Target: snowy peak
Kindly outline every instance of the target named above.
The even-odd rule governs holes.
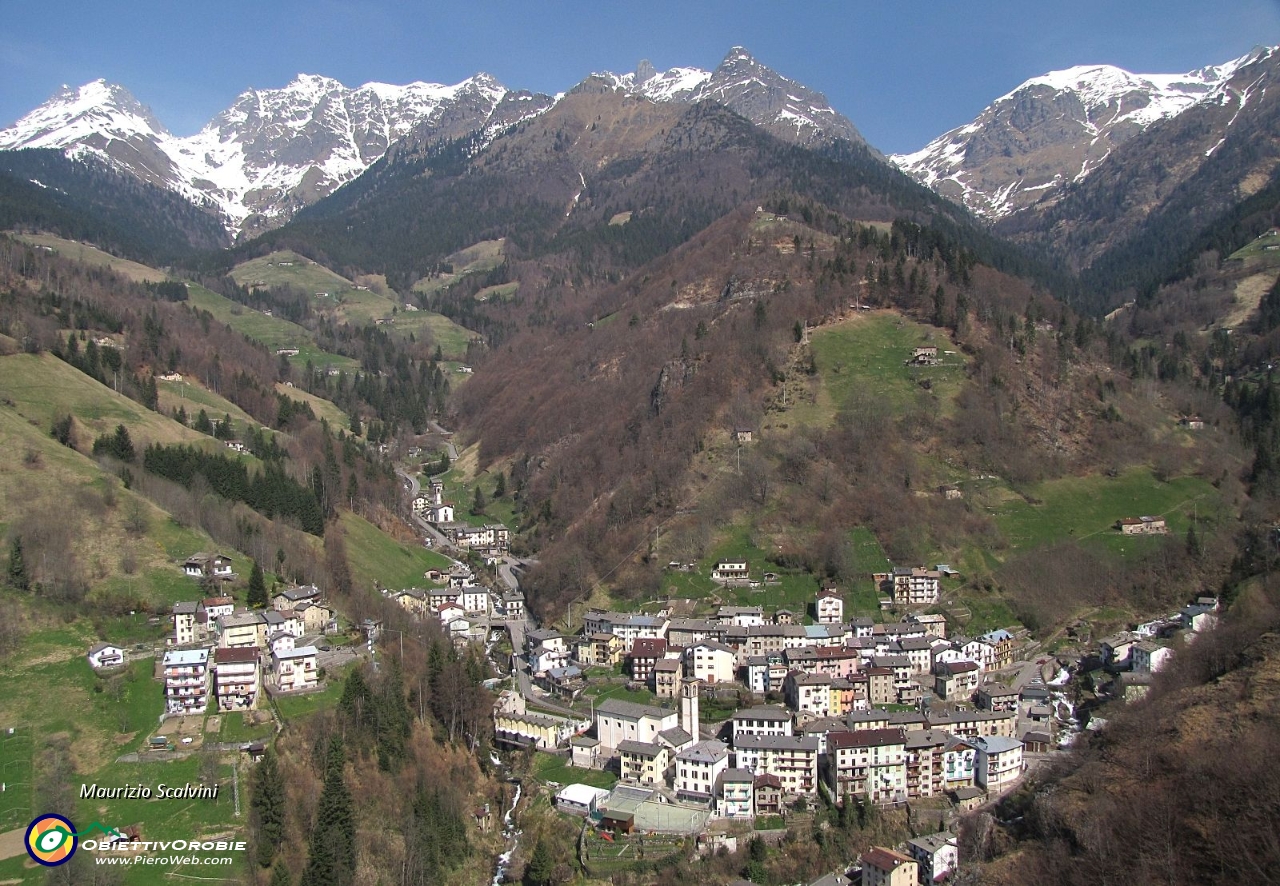
[[[0,134],[0,149],[39,147],[59,149],[74,157],[88,152],[141,179],[176,191],[194,202],[214,207],[231,233],[248,237],[284,223],[297,211],[361,174],[398,142],[413,145],[483,133],[488,140],[513,125],[546,112],[558,98],[510,91],[492,76],[483,72],[454,85],[414,82],[403,86],[374,82],[350,89],[334,78],[302,72],[281,88],[246,90],[195,135],[176,138],[125,88],[99,81],[64,90]],[[594,74],[574,91],[620,90],[658,102],[719,102],[779,137],[805,146],[841,140],[863,141],[851,122],[831,109],[824,96],[767,68],[741,47],[734,47],[713,72],[683,66],[661,71],[643,60],[631,74]]]
[[[599,73],[592,76],[596,82],[659,102],[695,103],[715,100],[783,139],[801,144],[827,143],[839,139],[861,142],[862,138],[850,121],[833,110],[823,95],[781,75],[759,62],[743,47],[733,47],[713,73],[698,68],[678,67],[659,73],[648,60],[641,61],[635,72],[623,75]]]
[[[122,86],[99,79],[76,88],[64,86],[46,102],[0,133],[0,149],[10,150],[28,147],[63,148],[85,135],[96,132],[110,133],[114,137],[130,137],[136,135],[167,136],[168,132],[147,108]]]
[[[940,136],[918,152],[890,157],[898,166],[921,182],[987,218],[1000,218],[1036,203],[1054,200],[1068,184],[1082,180],[1110,155],[1111,150],[1161,120],[1172,118],[1201,103],[1222,100],[1239,71],[1270,55],[1271,49],[1259,48],[1239,59],[1181,74],[1136,74],[1111,65],[1084,65],[1031,78],[987,107],[975,120]]]
[[[482,73],[454,85],[417,82],[402,86],[372,82],[351,90],[333,78],[303,72],[281,89],[249,89],[193,136],[177,139],[123,87],[98,80],[75,89],[67,87],[0,134],[0,150],[36,147],[61,149],[73,156],[90,153],[146,181],[174,189],[195,202],[215,205],[232,233],[256,233],[284,222],[300,207],[317,200],[364,171],[394,143],[412,134],[420,138],[453,137],[484,128],[508,91],[493,76]]]

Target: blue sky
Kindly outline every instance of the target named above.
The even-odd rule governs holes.
[[[352,86],[373,80],[402,84],[414,80],[454,83],[485,70],[509,87],[554,92],[565,90],[594,70],[625,72],[647,57],[660,69],[686,65],[712,69],[733,45],[744,45],[763,63],[826,94],[835,108],[852,119],[872,144],[886,152],[913,151],[938,134],[973,118],[987,103],[1033,75],[1078,64],[1110,63],[1139,72],[1180,72],[1238,57],[1255,45],[1280,43],[1280,0],[1161,0],[1077,0],[1071,3],[937,0],[933,2],[764,2],[760,0],[615,3],[608,0],[471,0],[467,3],[375,0],[225,0],[209,3],[180,3],[173,0],[50,0],[7,5],[0,42],[0,126],[6,126],[50,96],[63,83],[75,85],[101,77],[126,86],[178,136],[192,133],[247,88],[281,87],[300,72],[328,75]]]

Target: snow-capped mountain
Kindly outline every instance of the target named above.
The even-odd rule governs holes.
[[[1228,63],[1181,74],[1136,74],[1108,65],[1079,66],[1034,77],[992,103],[974,121],[941,135],[916,153],[891,156],[892,161],[923,184],[988,218],[997,219],[1040,202],[1052,201],[1069,184],[1081,181],[1101,164],[1116,146],[1139,134],[1158,121],[1175,117],[1200,103],[1222,101],[1234,74],[1270,50],[1259,49]]]
[[[397,141],[409,135],[451,137],[482,129],[493,117],[509,90],[484,73],[452,86],[417,82],[402,87],[374,82],[351,90],[334,79],[304,74],[282,89],[248,90],[195,135],[183,138],[175,137],[125,88],[98,80],[76,89],[65,87],[51,99],[0,134],[0,150],[40,147],[65,149],[71,156],[89,152],[146,181],[172,188],[198,203],[213,204],[234,233],[251,233],[282,224],[299,208],[317,200],[364,171]]]
[[[760,63],[741,47],[734,47],[714,71],[679,67],[660,73],[647,61],[641,61],[635,72],[622,75],[603,73],[594,75],[619,88],[655,101],[693,103],[709,100],[725,105],[778,137],[804,145],[825,143],[840,139],[861,143],[863,139],[851,121],[831,108],[824,95],[781,75]]]
[[[419,82],[401,86],[370,82],[353,90],[330,78],[303,74],[281,89],[248,90],[194,136],[175,137],[125,88],[99,80],[77,88],[67,87],[0,134],[0,151],[36,147],[61,149],[71,156],[91,154],[148,182],[175,190],[194,202],[214,207],[234,235],[252,235],[283,224],[297,211],[359,175],[398,142],[420,143],[484,132],[491,138],[510,126],[545,112],[557,102],[554,97],[510,90],[485,73],[451,86]],[[824,96],[763,66],[741,48],[734,47],[714,72],[679,67],[660,73],[645,61],[634,74],[598,76],[612,86],[660,102],[718,101],[780,137],[805,145],[841,139],[863,141],[851,122],[831,108]]]

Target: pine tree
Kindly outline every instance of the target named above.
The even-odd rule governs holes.
[[[398,660],[393,659],[384,679],[377,700],[376,736],[379,767],[385,771],[396,772],[404,761],[407,744],[412,728],[412,717],[405,700],[401,670]]]
[[[493,494],[494,498],[503,498],[506,494],[506,478],[505,473],[500,472],[497,477]]]
[[[548,886],[552,883],[556,861],[548,842],[540,835],[524,873],[523,886]]]
[[[284,837],[285,823],[285,795],[283,778],[277,764],[274,753],[269,747],[254,774],[250,802],[251,822],[256,831],[257,855],[259,864],[264,868],[271,865],[278,847]],[[282,865],[277,865],[277,872],[282,869]],[[272,877],[274,883],[278,873]]]
[[[194,423],[194,430],[204,434],[212,436],[214,431],[213,426],[205,409],[201,409]]]
[[[473,514],[483,514],[487,506],[487,502],[483,492],[479,485],[476,486],[472,507]]]
[[[250,607],[260,609],[266,607],[268,601],[263,570],[255,559],[252,566],[247,593],[247,602]]]
[[[311,833],[308,862],[301,879],[300,886],[348,886],[352,882],[356,859],[355,844],[355,824],[351,798],[344,779],[345,753],[341,737],[334,736],[330,739],[324,784],[316,813],[315,822]]]
[[[8,569],[8,582],[14,588],[20,590],[28,590],[30,585],[29,577],[26,565],[22,543],[21,536],[15,535],[11,542]]]
[[[270,886],[293,886],[293,881],[286,867],[283,862],[277,862],[273,870]]]

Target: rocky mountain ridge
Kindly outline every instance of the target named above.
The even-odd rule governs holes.
[[[546,112],[561,98],[510,89],[483,72],[454,85],[417,82],[402,86],[374,82],[352,89],[331,78],[302,73],[283,89],[249,89],[193,136],[176,137],[126,88],[100,79],[76,88],[68,87],[0,133],[0,150],[53,147],[73,156],[92,155],[144,181],[166,187],[217,213],[233,236],[248,237],[281,225],[298,211],[360,175],[397,143],[424,144],[483,132],[487,140],[508,127]],[[634,74],[596,74],[587,79],[658,102],[690,104],[710,100],[726,105],[781,138],[806,145],[842,139],[863,143],[854,125],[831,108],[823,95],[784,77],[753,59],[747,51],[736,46],[713,72],[681,67],[660,73],[644,62]]]
[[[943,134],[915,153],[891,156],[891,160],[918,181],[988,219],[1001,219],[1028,207],[1054,202],[1072,185],[1081,182],[1108,159],[1114,148],[1154,126],[1201,104],[1227,104],[1249,87],[1237,81],[1240,74],[1275,51],[1259,47],[1241,58],[1182,74],[1135,74],[1110,65],[1079,66],[1034,77],[992,103],[970,123]]]

